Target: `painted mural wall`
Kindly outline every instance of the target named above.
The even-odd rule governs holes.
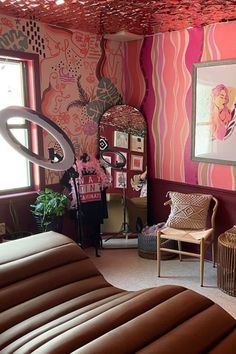
[[[37,22],[16,19],[0,15],[0,48],[30,52],[39,54],[42,101],[42,112],[61,126],[72,140],[78,155],[85,151],[94,155],[97,150],[97,136],[98,122],[103,112],[114,104],[126,103],[140,109],[148,122],[149,177],[229,190],[236,190],[236,167],[227,165],[200,163],[191,160],[192,93],[192,63],[203,61],[227,59],[236,57],[236,46],[233,34],[236,30],[236,22],[224,23],[155,35],[144,40],[126,43],[104,41],[98,36],[86,33],[56,28]],[[54,172],[47,171],[46,184],[57,183],[60,177]],[[52,138],[46,134],[44,138],[45,155],[48,147],[57,147]]]
[[[150,151],[149,172],[151,177],[167,180],[230,190],[236,190],[236,167],[228,165],[196,162],[191,160],[191,137],[192,115],[192,64],[198,62],[236,58],[236,45],[233,35],[236,31],[236,22],[230,22],[207,26],[203,28],[196,28],[161,34],[146,38],[143,48],[144,52],[140,60],[147,86],[146,96],[142,103],[142,110],[149,124],[149,147]],[[236,152],[236,142],[231,146]],[[233,104],[229,109],[233,111]]]
[[[78,157],[84,152],[94,156],[97,152],[97,141],[98,123],[101,116],[107,109],[114,105],[123,103],[123,97],[125,93],[124,66],[124,47],[123,43],[106,41],[93,34],[57,28],[31,20],[16,19],[0,15],[0,48],[4,49],[21,51],[38,54],[40,63],[40,80],[42,103],[41,109],[44,114],[62,128],[71,139]],[[59,153],[60,148],[51,135],[44,132],[44,155],[48,157],[48,148],[53,147]],[[47,170],[45,184],[53,184],[59,181],[60,173]]]

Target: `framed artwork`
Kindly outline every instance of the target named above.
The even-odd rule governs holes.
[[[142,171],[143,169],[143,156],[135,155],[131,155],[130,167],[132,171],[133,170]]]
[[[144,137],[133,135],[131,135],[130,138],[130,150],[136,152],[144,152]]]
[[[127,173],[122,171],[115,171],[114,174],[114,187],[117,188],[125,188],[123,187],[127,188]]]
[[[125,157],[126,161],[126,163],[124,167],[126,170],[127,166],[127,153],[122,151],[119,151],[119,153],[120,153]],[[116,162],[121,163],[119,162],[124,162],[119,155],[116,155]]]
[[[236,115],[235,111],[236,105],[236,59],[230,60],[214,61],[197,63],[193,65],[193,112],[192,135],[192,149],[191,154],[192,160],[206,162],[232,165],[236,165],[236,152],[235,148],[236,134]]]
[[[126,149],[128,149],[128,133],[120,131],[114,131],[114,146],[116,147],[120,147]]]

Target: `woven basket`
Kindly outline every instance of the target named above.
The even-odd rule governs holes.
[[[157,239],[156,235],[139,234],[138,237],[138,253],[140,257],[150,259],[157,259]],[[176,242],[172,240],[167,240],[161,239],[161,245],[167,247],[165,248],[175,249],[176,247]],[[176,254],[166,252],[162,252],[161,254],[161,258],[162,260],[167,259],[171,259],[176,257]]]

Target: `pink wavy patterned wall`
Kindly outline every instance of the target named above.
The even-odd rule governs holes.
[[[161,34],[146,39],[146,45],[149,49],[151,59],[146,56],[141,57],[141,65],[145,73],[148,87],[148,94],[142,108],[146,115],[147,121],[152,124],[149,128],[149,137],[151,141],[152,151],[150,157],[150,177],[205,186],[230,190],[236,190],[236,167],[216,164],[199,163],[191,160],[191,134],[192,112],[192,63],[203,61],[236,58],[236,49],[232,33],[236,33],[236,22],[222,24],[217,24],[201,28],[197,28]],[[136,86],[134,78],[133,86]]]
[[[146,86],[144,78],[140,64],[139,59],[141,55],[143,42],[141,41],[133,41],[126,44],[125,47],[125,68],[124,66],[125,74],[125,103],[136,107],[140,107],[146,90]]]

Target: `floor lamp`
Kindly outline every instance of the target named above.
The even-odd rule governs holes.
[[[75,152],[71,141],[61,128],[48,118],[41,113],[26,107],[10,106],[0,111],[0,133],[5,141],[18,152],[30,161],[46,169],[57,171],[67,171],[74,184],[76,199],[76,215],[78,226],[77,241],[81,246],[82,242],[82,226],[80,202],[78,188],[74,178],[78,177],[78,172],[74,170],[75,156]],[[47,159],[44,157],[36,154],[20,143],[11,132],[7,123],[9,118],[20,117],[38,125],[52,135],[60,145],[63,152],[63,157],[53,151],[55,149],[49,149],[49,158]]]

